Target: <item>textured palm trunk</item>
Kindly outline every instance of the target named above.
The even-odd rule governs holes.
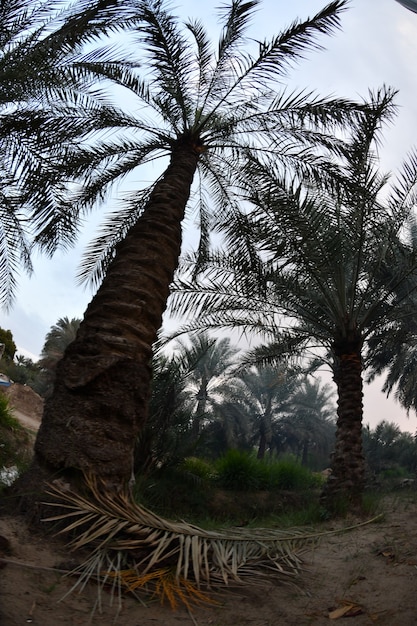
[[[257,459],[264,459],[267,449],[270,448],[272,440],[272,406],[271,399],[268,399],[265,410],[261,417],[260,422],[260,437],[257,455]]]
[[[74,342],[69,346],[58,366],[55,387],[52,395],[46,403],[42,422],[35,444],[35,463],[49,472],[65,469],[94,473],[104,479],[111,488],[121,488],[131,477],[134,445],[138,433],[145,423],[150,390],[152,345],[156,339],[169,294],[169,288],[178,264],[181,246],[181,225],[198,159],[198,152],[191,143],[183,142],[174,149],[170,163],[163,177],[157,184],[141,217],[118,246],[103,283],[88,307]]]
[[[207,388],[208,384],[207,377],[203,373],[201,384],[196,397],[198,401],[196,409],[192,420],[191,433],[192,443],[196,443],[199,439],[201,428],[201,422],[205,414],[208,396]]]
[[[335,446],[332,456],[331,467],[332,472],[323,491],[322,500],[328,509],[336,511],[345,505],[360,506],[364,488],[365,470],[365,462],[363,453],[362,442],[363,392],[361,351],[362,347],[362,337],[354,335],[345,340],[335,341],[333,346],[334,362],[334,379],[337,385],[338,395],[337,424]]]

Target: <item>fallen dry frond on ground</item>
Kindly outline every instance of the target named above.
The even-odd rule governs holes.
[[[234,528],[209,531],[183,521],[178,522],[165,519],[133,501],[128,493],[108,493],[93,478],[87,478],[88,494],[84,496],[55,484],[50,485],[49,493],[54,499],[51,505],[60,508],[60,514],[50,517],[47,521],[67,521],[60,533],[74,535],[68,544],[72,550],[91,549],[90,556],[72,572],[79,577],[73,588],[83,588],[92,577],[100,581],[101,586],[109,586],[120,597],[123,590],[135,591],[142,589],[157,595],[175,608],[180,602],[188,606],[210,601],[210,597],[201,591],[202,586],[206,589],[233,584],[252,583],[274,579],[284,582],[297,582],[302,568],[302,552],[316,543],[324,533],[295,529],[286,530]]]

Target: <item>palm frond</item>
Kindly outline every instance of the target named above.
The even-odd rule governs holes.
[[[152,186],[140,191],[127,195],[123,200],[122,208],[108,215],[108,218],[99,229],[99,234],[88,244],[83,256],[77,275],[77,280],[79,284],[87,285],[93,288],[97,288],[106,272],[108,266],[111,260],[114,256],[115,247],[125,236],[131,226],[133,226],[142,213],[144,207],[153,188],[153,184]]]
[[[191,76],[194,66],[194,59],[188,42],[179,29],[177,17],[167,12],[159,0],[146,0],[142,3],[144,26],[138,32],[139,37],[144,43],[149,53],[149,62],[156,77],[159,93],[166,95],[170,110],[170,120],[178,125],[178,128],[186,128],[191,124],[186,115],[193,111],[192,101],[188,93],[188,86],[192,83]]]
[[[89,581],[99,581],[96,607],[100,608],[103,586],[109,587],[119,600],[119,611],[121,607],[121,594],[124,589],[134,593],[141,590],[157,596],[163,603],[166,599],[173,609],[181,604],[190,609],[196,605],[216,603],[204,590],[220,589],[230,585],[261,584],[274,579],[282,583],[299,585],[302,568],[302,555],[323,537],[340,531],[313,532],[307,529],[254,529],[234,528],[209,531],[188,523],[166,520],[134,502],[129,494],[109,492],[92,477],[86,477],[89,494],[84,496],[72,491],[56,482],[49,485],[48,493],[54,500],[47,505],[59,507],[60,513],[43,521],[69,522],[58,532],[75,535],[69,544],[70,550],[91,549],[90,556],[69,574],[78,576],[78,580],[68,593],[78,589],[82,590]],[[352,530],[379,519],[375,518],[341,530]]]
[[[134,502],[127,494],[113,494],[106,491],[91,477],[87,481],[89,492],[88,496],[83,496],[53,484],[49,486],[48,492],[55,500],[49,505],[69,510],[44,521],[69,521],[61,533],[71,533],[75,535],[68,545],[74,550],[90,547],[96,555],[101,551],[115,552],[120,551],[129,556],[132,567],[142,577],[155,570],[168,567],[175,572],[176,579],[193,580],[197,586],[203,585],[239,583],[256,571],[260,575],[274,575],[284,582],[296,578],[299,574],[301,566],[301,553],[316,540],[316,535],[299,529],[285,530],[233,528],[219,531],[208,531],[188,523],[166,520]]]

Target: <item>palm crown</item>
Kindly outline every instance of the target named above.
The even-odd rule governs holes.
[[[1,231],[0,260],[0,301],[7,306],[12,303],[16,288],[16,277],[21,267],[31,272],[31,255],[32,223],[35,230],[45,215],[58,210],[60,186],[56,184],[59,163],[65,156],[65,146],[88,132],[95,124],[92,106],[89,128],[87,119],[81,119],[78,110],[84,99],[81,89],[91,80],[83,67],[76,64],[76,58],[82,47],[99,36],[120,28],[121,18],[126,23],[131,18],[118,0],[79,1],[64,8],[60,2],[21,0],[3,0],[0,9],[0,216]]]
[[[325,99],[306,92],[290,93],[276,89],[291,64],[300,59],[308,47],[319,47],[317,40],[320,35],[330,32],[339,25],[339,15],[346,5],[344,0],[333,2],[312,19],[295,23],[268,42],[253,42],[254,54],[248,53],[246,33],[252,14],[260,2],[234,1],[221,11],[224,24],[216,50],[212,45],[200,21],[189,21],[182,28],[177,18],[166,10],[164,3],[157,0],[144,0],[137,4],[138,25],[128,63],[113,60],[114,48],[93,50],[77,65],[101,84],[95,95],[103,95],[106,85],[108,98],[116,98],[116,104],[100,123],[95,115],[96,133],[80,146],[73,147],[66,160],[66,176],[71,179],[76,192],[67,199],[61,211],[53,211],[47,216],[42,210],[37,237],[37,242],[51,253],[59,243],[68,244],[74,237],[81,216],[99,201],[103,201],[111,185],[124,179],[126,175],[161,158],[169,158],[179,143],[191,144],[200,155],[197,166],[200,184],[195,184],[202,248],[208,241],[212,212],[220,216],[233,204],[232,188],[244,151],[271,152],[287,168],[313,168],[322,162],[313,151],[318,145],[338,150],[341,144],[329,130],[343,125],[360,113],[360,106],[341,99]],[[142,213],[153,187],[145,185],[128,195],[120,209],[113,212],[104,224],[99,235],[90,245],[83,261],[79,279],[99,284],[114,253],[114,248]],[[119,105],[122,97],[129,101],[129,110]],[[91,114],[88,107],[82,111],[88,121]],[[96,106],[103,106],[103,100],[99,98]],[[126,53],[121,43],[119,53]]]
[[[295,341],[298,347],[318,342],[330,349],[337,335],[347,340],[352,332],[359,333],[363,340],[387,324],[414,287],[416,256],[412,209],[416,204],[417,160],[412,154],[395,182],[387,192],[388,177],[378,170],[375,148],[382,125],[395,114],[394,91],[384,89],[371,97],[368,114],[356,127],[343,150],[343,165],[335,177],[322,177],[321,182],[291,180],[273,161],[266,163],[249,161],[252,184],[248,198],[256,207],[240,218],[234,231],[230,226],[227,254],[221,252],[206,256],[200,282],[189,282],[184,278],[177,281],[172,310],[181,315],[191,310],[201,315],[186,328],[204,325],[208,327],[231,326],[262,331],[271,337],[287,339],[287,349]],[[256,257],[242,254],[246,248],[238,243],[250,232]],[[184,270],[195,265],[196,259],[192,255],[184,260]],[[229,252],[238,248],[239,254]]]
[[[162,321],[181,250],[183,218],[194,188],[200,208],[201,243],[199,253],[202,257],[209,241],[212,213],[220,223],[239,216],[235,193],[247,156],[273,153],[277,162],[302,174],[306,171],[314,175],[327,159],[318,156],[317,147],[339,152],[344,143],[338,140],[336,129],[363,116],[364,107],[341,100],[322,99],[303,93],[289,95],[278,91],[279,82],[291,63],[299,59],[306,48],[317,46],[317,36],[331,31],[338,25],[340,12],[347,2],[335,0],[311,20],[295,23],[271,41],[258,43],[256,54],[247,53],[246,27],[258,3],[233,0],[223,12],[223,27],[217,48],[214,52],[202,25],[196,21],[182,27],[161,0],[142,0],[132,3],[139,26],[129,32],[135,44],[127,61],[120,62],[117,55],[126,55],[122,40],[116,55],[114,47],[88,51],[78,65],[85,72],[96,77],[97,85],[86,89],[93,105],[79,107],[79,115],[87,120],[86,129],[96,128],[79,144],[65,145],[65,157],[57,169],[59,180],[67,180],[66,197],[59,188],[60,205],[52,211],[42,210],[33,216],[37,244],[51,252],[60,243],[71,244],[83,214],[105,198],[111,186],[133,171],[137,179],[142,167],[162,157],[163,172],[151,185],[139,186],[104,225],[100,234],[88,249],[81,276],[100,286],[86,311],[76,336],[58,366],[54,391],[46,404],[35,447],[37,462],[52,467],[81,469],[109,477],[109,487],[124,484],[130,478],[133,441],[145,422],[151,377],[152,348]],[[129,108],[112,104],[121,93]]]

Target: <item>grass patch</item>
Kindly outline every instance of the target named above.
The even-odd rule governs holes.
[[[31,453],[30,437],[24,428],[12,414],[9,405],[7,397],[0,393],[0,489],[8,484],[10,472],[7,468],[16,468],[18,474],[27,467]],[[15,469],[13,469],[11,475],[15,476]]]
[[[172,519],[185,519],[206,529],[234,526],[284,527],[311,524],[324,519],[319,503],[319,489],[316,476],[291,459],[275,460],[259,460],[253,455],[232,450],[214,464],[191,456],[175,466],[163,468],[150,477],[138,479],[136,495],[137,501],[159,514]]]

